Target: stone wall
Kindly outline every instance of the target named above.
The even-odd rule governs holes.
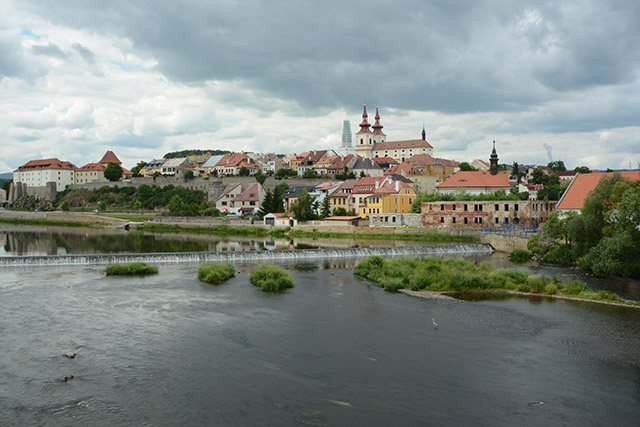
[[[33,196],[40,200],[49,201],[54,201],[57,194],[55,182],[48,182],[45,186],[41,187],[28,186],[26,183],[11,183],[8,200],[10,204],[24,196]]]
[[[369,225],[382,227],[383,226],[391,227],[395,226],[422,227],[422,221],[421,214],[403,213],[390,213],[388,214],[369,214]]]

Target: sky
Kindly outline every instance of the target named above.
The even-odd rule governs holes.
[[[113,150],[127,168],[181,149],[224,149],[234,151],[298,153],[313,149],[337,149],[341,146],[343,120],[350,120],[354,140],[366,101],[371,123],[377,105],[388,141],[420,138],[423,125],[436,156],[462,161],[488,159],[494,139],[501,163],[547,164],[550,160],[562,160],[569,169],[583,165],[597,169],[639,168],[640,145],[640,2],[635,0],[551,1],[506,0],[432,1],[211,1],[115,0],[101,3],[83,0],[0,0],[0,173],[12,171],[29,160],[54,157],[81,165],[98,161],[107,150]]]

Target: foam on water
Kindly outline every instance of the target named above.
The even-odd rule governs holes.
[[[136,262],[179,263],[191,262],[196,263],[209,261],[226,262],[249,262],[277,260],[360,258],[378,255],[385,257],[407,256],[473,254],[489,254],[494,251],[490,244],[456,244],[454,245],[443,245],[391,247],[345,248],[294,250],[230,252],[195,252],[159,253],[101,254],[41,256],[26,256],[0,257],[0,266],[5,267],[67,265],[102,265],[114,263]]]

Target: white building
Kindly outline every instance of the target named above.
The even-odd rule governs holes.
[[[56,191],[64,191],[67,185],[71,185],[75,183],[75,173],[77,169],[72,163],[60,160],[56,158],[50,158],[52,159],[33,160],[26,163],[13,172],[13,177],[14,183],[24,183],[31,187],[44,187],[49,182],[56,182]]]

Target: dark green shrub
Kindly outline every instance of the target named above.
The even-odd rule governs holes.
[[[517,249],[512,250],[509,255],[511,261],[514,262],[519,263],[526,262],[530,260],[531,260],[533,254],[527,250]]]
[[[116,264],[112,264],[106,267],[105,271],[107,275],[144,275],[157,274],[159,269],[155,266],[152,266],[142,262],[132,262],[130,263]]]
[[[559,289],[559,293],[565,295],[578,295],[588,290],[587,284],[578,280],[575,280],[565,283],[563,287]]]
[[[557,265],[564,266],[568,266],[573,264],[574,258],[573,254],[570,248],[566,245],[557,245],[550,250],[543,258],[544,263]]]
[[[199,267],[198,272],[198,276],[200,280],[210,283],[214,284],[218,284],[234,276],[235,274],[235,269],[233,265],[225,263],[202,263]]]
[[[250,271],[250,280],[252,284],[261,287],[262,290],[266,292],[272,292],[294,287],[294,282],[290,273],[283,268],[273,265],[262,265]]]

